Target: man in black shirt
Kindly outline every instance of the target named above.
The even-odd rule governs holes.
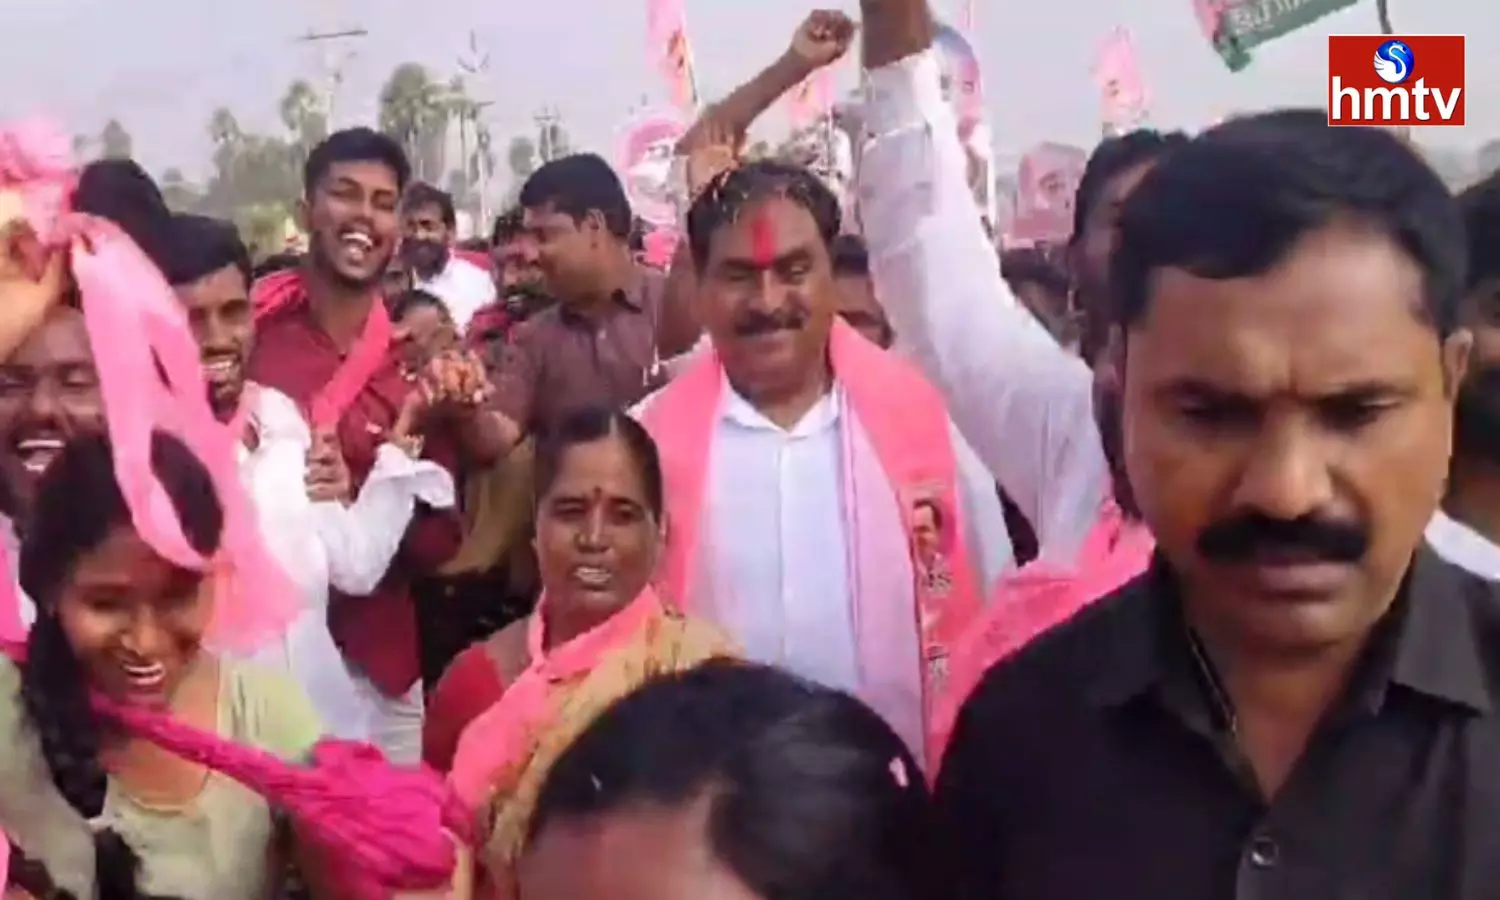
[[[1223,898],[1454,900],[1500,897],[1500,600],[1489,585],[1435,558],[1421,540],[1447,478],[1455,394],[1468,362],[1471,336],[1456,325],[1466,263],[1462,219],[1442,183],[1400,139],[1375,129],[1328,129],[1321,111],[1281,111],[1229,121],[1174,151],[1150,171],[1125,204],[1112,270],[1125,471],[1160,548],[1150,571],[992,670],[964,708],[937,785],[940,814],[963,898],[1006,900],[1217,900]]]

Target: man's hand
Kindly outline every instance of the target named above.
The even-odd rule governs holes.
[[[736,136],[732,130],[716,119],[706,118],[701,129],[687,149],[686,176],[689,203],[698,197],[708,186],[737,163]]]
[[[832,64],[844,56],[850,48],[858,27],[852,19],[841,11],[821,9],[812,11],[794,34],[788,53],[803,62],[810,73],[815,70]]]
[[[305,480],[309,499],[313,502],[348,502],[351,490],[351,478],[336,434],[330,429],[319,429],[313,433],[312,444],[307,454]]]
[[[467,420],[482,408],[493,392],[482,361],[473,352],[460,348],[452,348],[435,355],[428,361],[418,377],[418,388],[422,393],[427,406],[436,417]]]

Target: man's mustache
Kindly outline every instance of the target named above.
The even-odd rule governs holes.
[[[1253,513],[1215,523],[1203,531],[1197,540],[1197,550],[1205,559],[1222,563],[1254,562],[1266,559],[1317,562],[1353,563],[1363,558],[1369,547],[1370,539],[1367,528],[1358,524],[1306,516],[1291,520],[1283,520]]]
[[[748,310],[737,317],[733,324],[734,334],[740,337],[752,337],[784,331],[800,330],[807,322],[809,315],[805,308],[790,305],[771,310]]]

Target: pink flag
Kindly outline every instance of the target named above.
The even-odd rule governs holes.
[[[691,48],[686,25],[684,0],[647,0],[648,38],[648,54],[666,81],[671,102],[680,109],[692,112],[698,107],[698,95]]]
[[[1019,168],[1017,183],[1016,211],[1009,238],[1023,245],[1066,241],[1072,233],[1075,194],[1087,160],[1087,152],[1080,148],[1046,141],[1024,155]]]
[[[829,67],[821,67],[797,86],[788,96],[788,115],[792,128],[799,129],[813,124],[829,113],[832,107],[832,73]]]
[[[1101,47],[1093,70],[1094,78],[1102,93],[1101,121],[1110,131],[1119,132],[1138,126],[1146,117],[1149,100],[1139,66],[1130,32],[1122,27],[1114,30]]]

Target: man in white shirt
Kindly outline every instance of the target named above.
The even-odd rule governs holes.
[[[1035,529],[1041,556],[1071,565],[1113,494],[1114,481],[1096,424],[1095,379],[1088,362],[1063,347],[1015,297],[1004,281],[967,178],[968,163],[951,106],[942,94],[941,64],[931,49],[867,30],[865,117],[872,137],[861,156],[859,203],[875,286],[903,348],[943,392],[956,425]],[[1087,209],[1080,205],[1080,221],[1095,213],[1099,220],[1075,238],[1075,257],[1107,246],[1114,208],[1158,152],[1174,143],[1170,137],[1123,148],[1123,159],[1100,167]],[[1090,360],[1103,350],[1102,337],[1091,346],[1086,333],[1083,349]],[[1099,382],[1107,400],[1111,375],[1106,369]]]
[[[329,732],[341,738],[374,741],[393,756],[409,749],[383,740],[390,704],[349,668],[328,631],[327,616],[329,586],[352,595],[370,594],[385,573],[412,516],[417,498],[437,507],[453,505],[452,477],[438,465],[410,458],[391,443],[380,447],[375,466],[353,503],[348,503],[349,476],[332,436],[312,434],[297,405],[282,392],[246,381],[245,368],[254,340],[248,254],[231,223],[198,216],[178,216],[172,222],[172,238],[165,246],[160,263],[185,307],[202,355],[210,402],[220,420],[243,429],[239,450],[240,472],[257,513],[267,547],[305,597],[305,610],[280,642],[256,654],[257,661],[289,670],[307,691]]]
[[[446,305],[461,335],[478,309],[496,301],[496,289],[490,273],[453,252],[456,224],[456,212],[451,195],[427,184],[416,182],[407,189],[401,205],[403,231],[400,249],[402,260],[410,269],[413,287],[439,297]]]
[[[1467,226],[1469,246],[1469,272],[1464,304],[1465,324],[1475,336],[1470,365],[1458,395],[1453,454],[1445,499],[1426,531],[1427,540],[1442,557],[1482,577],[1500,581],[1500,172],[1467,189],[1459,198]]]

